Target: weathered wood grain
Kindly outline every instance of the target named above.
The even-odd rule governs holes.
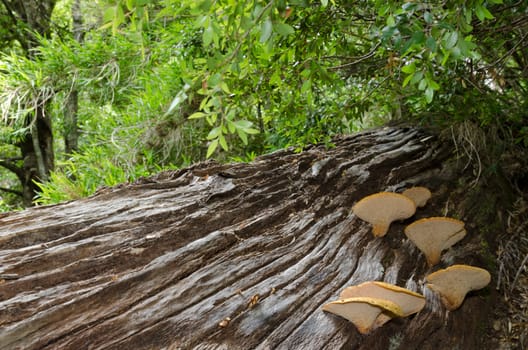
[[[208,162],[129,184],[103,190],[89,198],[58,205],[35,208],[0,216],[0,275],[9,276],[0,283],[0,349],[380,349],[475,349],[489,313],[490,293],[486,290],[471,295],[459,311],[448,313],[429,292],[427,308],[414,317],[392,321],[370,335],[362,336],[346,321],[320,311],[323,304],[338,297],[340,291],[347,286],[370,280],[382,280],[425,293],[422,278],[430,271],[423,256],[404,236],[403,227],[417,218],[450,214],[449,199],[458,174],[446,171],[452,148],[421,131],[402,128],[384,128],[337,139],[335,148],[312,147],[298,155],[287,149],[264,156],[249,164],[222,164]],[[393,224],[385,238],[373,238],[368,225],[350,213],[351,206],[363,196],[383,190],[398,191],[415,184],[431,187],[433,200],[409,220]],[[473,248],[482,238],[474,230],[452,250],[445,254],[441,266],[455,262],[478,263],[479,256]]]

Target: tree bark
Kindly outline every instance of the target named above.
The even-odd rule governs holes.
[[[493,275],[493,244],[487,245],[473,210],[483,204],[483,192],[467,188],[469,176],[454,159],[451,144],[423,131],[403,128],[385,128],[336,139],[334,149],[316,145],[301,153],[285,150],[260,157],[250,164],[222,164],[208,162],[117,187],[103,189],[90,198],[53,206],[34,208],[0,217],[0,291],[0,343],[3,349],[367,349],[464,349],[495,348],[487,337],[496,301],[493,287],[470,293],[460,309],[448,313],[423,283],[424,275],[458,262],[487,268]],[[336,298],[344,287],[371,280],[383,280],[426,294],[427,307],[413,317],[393,320],[369,335],[361,336],[350,322],[322,311],[320,306]],[[364,196],[381,191],[399,191],[414,184],[430,187],[434,198],[411,219],[392,224],[386,237],[374,238],[368,225],[350,212],[352,205]],[[417,218],[447,215],[464,220],[469,234],[453,248],[445,252],[439,265],[429,269],[423,255],[406,239],[402,229]]]
[[[72,154],[78,150],[79,129],[78,124],[78,91],[76,87],[73,87],[66,98],[64,116],[64,130],[65,152],[67,154]],[[74,0],[71,11],[72,15],[73,29],[73,37],[78,43],[82,43],[84,37],[85,31],[84,31],[80,0]]]

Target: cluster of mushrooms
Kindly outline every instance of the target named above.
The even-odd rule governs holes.
[[[323,310],[345,318],[354,324],[360,333],[366,334],[384,324],[394,317],[406,317],[420,311],[426,304],[425,296],[399,286],[378,281],[370,281],[358,285],[346,287],[340,294],[339,299],[325,304]],[[426,187],[412,187],[401,193],[385,192],[377,193],[361,199],[353,208],[353,213],[361,219],[370,223],[375,237],[384,237],[393,221],[407,219],[414,215],[417,207],[423,207],[431,197],[431,193]],[[441,253],[462,239],[466,234],[463,222],[449,217],[431,217],[418,220],[405,227],[404,233],[424,255],[429,266],[432,267],[440,262]],[[439,270],[425,277],[426,287],[439,295],[444,306],[451,311],[460,307],[467,293],[471,291],[483,288],[491,282],[491,276],[487,270],[469,265],[453,265],[447,268]]]

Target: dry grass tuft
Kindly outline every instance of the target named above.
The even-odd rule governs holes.
[[[514,204],[514,210],[509,214],[507,231],[500,240],[497,260],[499,271],[497,286],[506,309],[503,317],[495,321],[494,327],[500,334],[501,349],[528,349],[528,343],[528,198],[521,198]]]

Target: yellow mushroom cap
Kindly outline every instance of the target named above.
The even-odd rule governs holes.
[[[452,218],[442,217],[431,217],[418,220],[407,226],[404,230],[406,235],[422,252],[425,256],[430,266],[436,265],[440,260],[440,256],[442,251],[450,247],[463,238],[466,234],[464,227],[464,222]]]
[[[323,306],[323,310],[334,314],[344,318],[353,323],[361,334],[366,334],[379,326],[376,321],[380,314],[385,314],[391,317],[401,317],[403,313],[400,307],[396,304],[388,300],[366,297],[354,297],[330,302]]]
[[[403,195],[411,199],[415,203],[416,207],[423,207],[431,197],[431,193],[430,190],[425,187],[419,186],[415,186],[417,187],[413,187],[409,188],[402,192],[402,196]]]
[[[402,312],[402,318],[421,311],[425,305],[425,297],[422,295],[401,287],[388,283],[377,281],[368,281],[354,286],[350,286],[344,289],[340,294],[340,299],[345,299],[355,297],[369,297],[387,300],[393,302],[401,308]],[[383,325],[392,318],[383,313],[378,316],[376,320],[376,328]]]
[[[373,226],[372,231],[375,237],[381,237],[386,234],[390,225],[393,221],[406,219],[415,214],[416,207],[413,201],[407,197],[401,194],[389,192],[381,192],[365,197],[355,204],[352,210],[361,219],[368,222]]]
[[[484,269],[467,265],[454,265],[445,269],[439,270],[431,274],[426,277],[427,287],[432,290],[438,293],[445,307],[450,310],[455,310],[462,304],[467,293],[474,290],[482,289],[490,283],[491,279],[490,273]]]

